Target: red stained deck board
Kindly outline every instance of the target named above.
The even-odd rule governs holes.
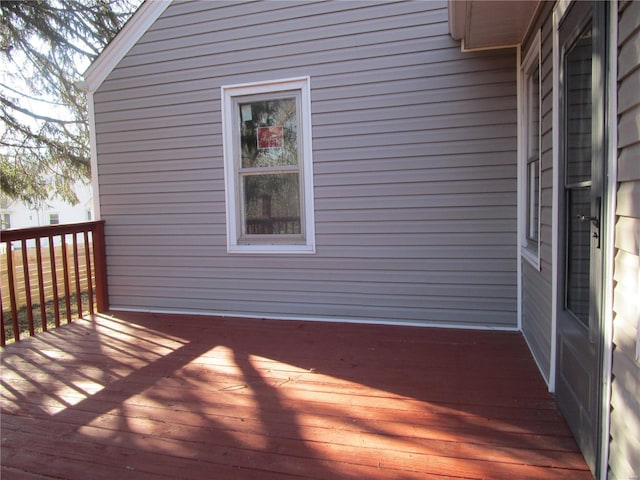
[[[231,478],[461,478],[575,479],[592,478],[519,333],[328,323],[120,313],[81,321],[6,348],[2,360],[3,478],[30,478],[28,474],[75,479],[90,468],[97,478]]]

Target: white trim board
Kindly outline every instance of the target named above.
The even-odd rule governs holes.
[[[418,321],[398,321],[381,319],[326,317],[294,316],[261,315],[253,313],[241,313],[193,311],[178,309],[174,310],[170,309],[151,309],[110,306],[109,313],[115,315],[119,312],[133,312],[138,313],[188,315],[204,317],[215,317],[259,319],[289,321],[302,321],[336,323],[344,323],[414,327],[425,328],[442,328],[462,330],[492,331],[507,332],[519,332],[517,327],[495,327],[478,325],[441,323],[430,323]]]
[[[90,161],[90,166],[91,182],[93,194],[93,198],[94,220],[101,220],[100,193],[98,177],[97,141],[96,130],[94,107],[94,96],[93,92],[87,92],[87,102],[89,129]]]
[[[522,48],[519,44],[516,51],[516,84],[517,144],[517,157],[518,161],[517,178],[517,222],[516,226],[517,232],[516,247],[517,269],[517,323],[518,329],[526,339],[523,329],[523,272],[521,255],[522,245],[523,219],[521,213],[522,207],[520,204],[522,195],[523,181],[520,165],[520,159],[523,153],[523,130],[522,126],[523,114],[523,101],[521,89],[522,89],[523,77],[521,66],[522,60]],[[531,353],[534,354],[532,348],[528,345]]]

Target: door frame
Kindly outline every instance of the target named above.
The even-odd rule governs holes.
[[[602,326],[600,395],[599,466],[597,477],[603,479],[607,477],[608,464],[612,359],[613,341],[613,274],[615,250],[614,244],[617,171],[617,41],[611,41],[617,38],[618,14],[618,0],[611,0],[608,4],[608,29],[605,48],[607,58],[606,73],[607,102],[604,106],[605,114],[604,132],[605,136],[604,154],[605,158],[602,203],[602,214],[600,234],[602,243],[602,289],[601,320]],[[553,188],[552,231],[552,324],[550,362],[549,390],[555,393],[557,370],[557,325],[559,302],[563,302],[558,293],[559,282],[564,274],[564,262],[561,263],[561,253],[563,246],[559,244],[561,236],[560,213],[561,197],[564,189],[560,181],[560,131],[561,127],[560,76],[561,63],[559,30],[564,16],[573,2],[569,0],[559,0],[554,7],[552,19],[553,23],[553,55],[552,126]]]

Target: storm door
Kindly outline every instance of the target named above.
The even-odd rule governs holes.
[[[602,243],[601,239],[604,155],[605,61],[605,2],[575,2],[565,16],[559,30],[560,48],[560,216],[559,295],[557,323],[557,367],[556,392],[559,405],[592,471],[596,472],[598,462],[600,421],[602,328],[601,323],[602,277]]]

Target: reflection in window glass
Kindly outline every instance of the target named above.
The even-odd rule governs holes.
[[[590,210],[591,189],[587,187],[567,191],[568,212],[567,265],[566,298],[566,306],[584,325],[588,326],[589,320],[590,256],[591,238],[590,220],[582,220],[582,215]]]
[[[299,159],[297,98],[284,95],[282,98],[264,98],[247,102],[240,101],[237,105],[237,110],[240,127],[240,165],[239,174],[242,180],[242,197],[243,201],[241,235],[254,237],[245,239],[249,243],[256,242],[256,236],[277,235],[301,236],[303,233],[301,213],[301,193]]]
[[[539,160],[535,159],[529,163],[528,174],[528,191],[527,214],[528,219],[527,234],[527,239],[533,242],[528,242],[528,246],[533,250],[537,250],[537,243],[539,236],[539,193],[540,189],[539,166]]]
[[[572,185],[591,180],[591,157],[592,153],[591,136],[591,93],[592,71],[592,39],[591,28],[587,28],[582,34],[565,57],[566,86],[566,127],[567,131],[566,172],[566,186]]]
[[[275,235],[292,234],[301,234],[299,186],[299,178],[297,173],[289,173],[285,174],[249,175],[244,177],[245,212],[244,234],[257,235],[271,234]]]
[[[248,168],[293,165],[298,165],[298,152],[296,103],[295,98],[289,98],[240,104],[242,168]]]
[[[527,154],[528,158],[537,158],[539,155],[539,135],[540,129],[539,125],[540,111],[540,97],[539,86],[540,82],[539,73],[539,68],[537,65],[533,71],[528,77],[528,110],[528,129]]]

